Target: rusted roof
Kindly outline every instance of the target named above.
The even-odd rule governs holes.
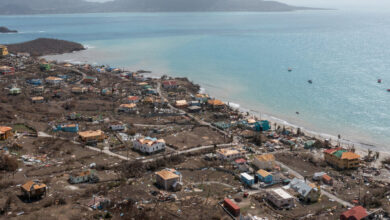
[[[100,136],[104,134],[101,130],[97,130],[95,131],[88,131],[78,132],[78,134],[82,137],[86,138],[91,137],[95,137]]]
[[[132,103],[130,104],[122,104],[121,103],[120,108],[129,108],[129,109],[137,107],[136,106],[136,104]]]
[[[179,178],[179,175],[175,174],[175,173],[169,170],[163,169],[165,170],[162,170],[158,172],[156,172],[156,175],[160,176],[162,179],[166,180],[170,179]]]
[[[322,177],[325,181],[329,181],[328,182],[332,180],[332,178],[326,174],[325,173]]]
[[[341,159],[351,160],[358,159],[361,157],[355,153],[351,152],[344,152],[343,154],[342,152]]]
[[[0,126],[0,134],[4,134],[4,133],[12,130],[12,128],[10,127],[4,126]]]
[[[344,212],[340,215],[342,216],[346,219],[355,219],[359,220],[364,218],[367,217],[367,210],[361,206],[356,206],[347,211]]]
[[[50,76],[51,77],[47,77],[46,80],[53,81],[62,81],[63,79],[62,78]]]
[[[36,97],[32,97],[31,100],[33,101],[37,101],[44,100],[44,97],[40,96]]]
[[[221,100],[215,99],[211,100],[208,100],[208,104],[210,105],[217,106],[225,105],[224,104]]]
[[[20,186],[25,190],[29,192],[35,190],[42,189],[40,188],[44,188],[48,187],[44,184],[39,182],[40,181],[35,180],[31,180],[27,182],[24,185]]]
[[[341,148],[331,148],[333,149],[328,149],[323,151],[323,153],[330,154],[331,154],[337,151],[343,149]]]

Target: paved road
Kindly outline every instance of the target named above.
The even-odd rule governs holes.
[[[77,73],[81,75],[82,77],[81,79],[74,83],[76,84],[80,84],[82,80],[86,78],[87,75],[83,72],[77,69],[72,68],[70,67],[66,67],[58,65],[55,66],[58,68],[59,68],[72,71]]]

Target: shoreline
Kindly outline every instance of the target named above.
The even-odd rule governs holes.
[[[275,124],[278,126],[284,127],[288,130],[293,131],[300,128],[304,135],[311,138],[320,140],[322,141],[329,140],[334,147],[338,145],[344,148],[349,148],[354,147],[356,151],[359,155],[363,157],[367,155],[368,150],[372,150],[374,152],[380,152],[380,155],[376,165],[380,165],[380,162],[385,158],[390,156],[390,151],[385,151],[381,147],[374,144],[365,143],[361,141],[356,141],[348,139],[342,138],[339,140],[337,136],[330,134],[322,132],[318,132],[312,129],[307,128],[298,124],[295,124],[283,119],[283,118],[271,114],[265,113],[260,109],[259,110],[255,110],[247,108],[240,103],[232,102],[226,99],[221,99],[224,103],[229,103],[229,107],[239,110],[241,114],[246,115],[247,112],[249,112],[249,116],[264,119],[270,121],[271,125]],[[66,62],[74,64],[81,64],[100,65],[96,63],[91,64],[90,61],[78,61],[70,60],[50,59],[59,62]],[[146,77],[155,78],[162,78],[160,77],[167,74],[152,72],[146,74]],[[214,96],[214,94],[209,94],[207,89],[200,84],[200,89],[201,93],[206,93],[210,95],[210,97],[219,98],[218,96]],[[50,60],[48,57],[52,57],[54,55],[48,55],[39,57]],[[81,51],[75,51],[70,53],[57,54],[57,55],[73,54]],[[168,75],[175,78],[178,77],[184,77],[178,75],[172,74]],[[122,68],[127,72],[129,67]],[[87,50],[91,47],[84,46]],[[189,79],[193,84],[198,84],[194,82]]]

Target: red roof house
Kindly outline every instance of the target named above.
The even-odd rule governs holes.
[[[350,209],[347,211],[343,212],[340,216],[340,220],[359,220],[363,219],[368,216],[366,209],[361,206],[355,206],[355,207]]]

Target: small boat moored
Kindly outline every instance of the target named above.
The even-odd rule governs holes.
[[[288,69],[288,72],[292,72],[292,68],[290,66]]]
[[[387,89],[387,92],[390,92],[390,89]]]
[[[380,79],[377,80],[378,83],[382,83],[382,80]]]
[[[308,80],[308,83],[312,84],[314,82],[312,80]]]

